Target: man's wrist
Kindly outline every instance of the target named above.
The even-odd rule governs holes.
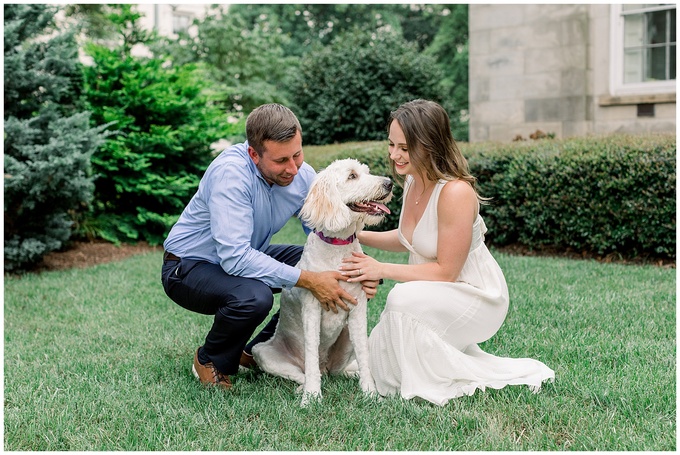
[[[297,287],[305,288],[306,289],[311,289],[312,275],[313,277],[312,272],[305,270],[301,270],[299,279],[295,285]]]

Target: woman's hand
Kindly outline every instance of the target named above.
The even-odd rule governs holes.
[[[369,280],[365,280],[361,282],[362,286],[362,289],[366,295],[368,301],[369,300],[373,298],[374,298],[377,293],[377,288],[380,283],[380,281]]]
[[[349,277],[347,281],[350,282],[379,281],[383,276],[383,264],[369,256],[363,253],[353,252],[351,257],[344,258],[343,263],[339,268],[343,276]]]

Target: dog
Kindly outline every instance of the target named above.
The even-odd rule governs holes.
[[[319,302],[309,290],[297,287],[281,291],[280,316],[273,338],[253,346],[254,360],[261,369],[268,373],[295,381],[303,392],[301,406],[305,407],[313,399],[321,399],[321,373],[336,374],[344,373],[350,363],[356,358],[360,387],[365,394],[373,394],[377,391],[368,365],[367,299],[360,283],[348,283],[341,280],[340,285],[356,298],[357,305],[349,305],[350,312],[338,308],[338,313],[323,310]],[[368,167],[353,158],[335,161],[316,175],[299,215],[300,219],[313,230],[307,238],[298,268],[318,272],[338,269],[343,258],[362,250],[356,236],[366,225],[377,225],[390,212],[386,205],[392,198],[392,181],[388,178],[370,174]]]

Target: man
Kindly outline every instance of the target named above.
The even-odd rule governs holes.
[[[239,364],[252,365],[251,346],[272,337],[278,320],[278,313],[273,316],[265,328],[246,346],[252,334],[269,313],[273,304],[273,293],[292,286],[304,287],[312,292],[326,310],[348,309],[346,302],[356,305],[356,300],[339,286],[338,280],[346,280],[339,271],[313,272],[294,268],[302,253],[302,245],[270,245],[271,237],[282,228],[290,218],[299,212],[315,174],[313,168],[304,162],[301,127],[298,120],[291,110],[278,104],[268,104],[256,108],[248,117],[246,123],[247,142],[228,147],[211,163],[201,180],[197,191],[170,232],[164,244],[165,251],[162,269],[162,281],[166,294],[179,305],[191,311],[214,316],[214,321],[203,345],[195,352],[192,370],[200,382],[228,389],[232,384],[230,376],[238,371]],[[366,283],[365,289],[369,297],[374,296],[376,283]]]

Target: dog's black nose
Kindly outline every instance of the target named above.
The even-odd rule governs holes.
[[[386,179],[383,184],[383,188],[384,187],[386,191],[391,191],[393,187],[393,184],[391,180],[390,179]]]

